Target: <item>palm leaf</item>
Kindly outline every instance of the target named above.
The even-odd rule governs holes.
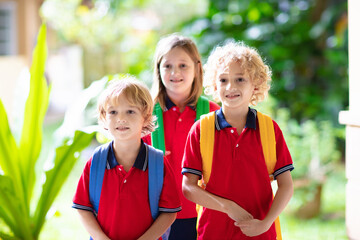
[[[30,71],[31,75],[30,84],[30,90],[28,99],[27,99],[25,107],[24,120],[20,142],[21,162],[19,165],[22,171],[23,181],[23,188],[25,205],[29,207],[30,203],[31,193],[32,193],[35,181],[35,164],[39,156],[41,149],[43,120],[47,109],[49,96],[49,91],[44,75],[45,67],[45,63],[47,56],[46,31],[46,26],[44,23],[40,28],[37,40],[37,44],[33,53],[32,65]],[[26,210],[29,214],[29,209]]]
[[[69,142],[66,142],[61,146],[56,149],[56,154],[54,162],[54,167],[46,172],[46,180],[43,186],[43,188],[34,216],[34,221],[35,225],[34,232],[34,236],[38,236],[40,232],[42,225],[44,224],[46,215],[65,181],[74,165],[80,156],[80,152],[89,145],[91,141],[94,137],[95,132],[87,133],[80,131],[76,131],[73,139],[69,140]]]

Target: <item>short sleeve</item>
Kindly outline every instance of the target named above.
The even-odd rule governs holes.
[[[200,149],[200,120],[198,120],[192,127],[188,135],[186,143],[183,157],[182,168],[182,174],[189,173],[191,173],[197,175],[198,175],[200,179],[202,176],[202,161]]]
[[[72,207],[78,209],[84,210],[93,211],[93,207],[90,201],[89,196],[89,178],[91,162],[91,158],[86,164],[84,168],[83,172],[79,180],[77,188],[75,194],[73,198],[73,203]]]
[[[176,186],[175,178],[171,167],[168,163],[167,159],[164,156],[164,174],[163,187],[159,202],[159,210],[160,212],[164,212],[173,213],[181,211],[181,204],[178,189]]]
[[[275,166],[274,175],[275,180],[277,176],[287,171],[291,171],[295,168],[293,166],[293,162],[289,151],[287,146],[282,132],[278,125],[275,121],[273,121],[276,141],[276,147],[277,161]]]

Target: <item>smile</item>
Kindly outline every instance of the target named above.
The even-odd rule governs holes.
[[[130,127],[121,126],[120,127],[116,127],[116,130],[123,131],[130,129],[128,128]]]
[[[183,80],[182,79],[178,80],[171,79],[170,82],[179,83],[177,82],[182,82]]]
[[[228,94],[224,96],[227,98],[231,98],[232,99],[233,98],[240,97],[240,94]]]

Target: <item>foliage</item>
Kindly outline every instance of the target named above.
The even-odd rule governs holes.
[[[265,113],[269,114],[278,124],[282,131],[288,147],[294,162],[294,166],[296,170],[291,173],[294,179],[308,178],[309,179],[320,182],[327,175],[338,165],[341,159],[341,153],[337,146],[337,140],[340,138],[344,138],[343,134],[344,130],[342,127],[335,128],[330,120],[317,121],[310,119],[305,120],[301,122],[291,117],[290,110],[286,108],[277,108],[278,102],[270,95],[266,101],[259,104],[256,108]]]
[[[175,30],[174,26],[183,21],[191,18],[195,15],[203,14],[206,9],[206,0],[188,1],[176,0],[168,2],[165,5],[162,0],[141,0],[131,1],[127,0],[121,1],[99,0],[69,0],[65,1],[61,0],[46,0],[43,4],[41,10],[42,17],[48,21],[50,25],[54,30],[59,40],[56,44],[78,44],[84,49],[84,65],[85,87],[89,86],[91,82],[105,75],[125,72],[139,76],[146,82],[151,82],[151,62],[157,41],[161,35],[166,34]]]
[[[312,119],[320,120],[329,119],[337,125],[338,112],[348,106],[348,97],[347,14],[347,1],[343,0],[324,1],[320,0],[301,0],[267,1],[251,0],[247,1],[231,0],[215,0],[210,2],[208,12],[206,16],[194,19],[182,25],[184,34],[194,36],[203,56],[207,56],[214,46],[228,39],[240,40],[259,49],[261,55],[265,57],[273,72],[273,81],[271,93],[278,101],[279,107],[285,107],[290,109],[291,117],[299,120]]]
[[[59,147],[57,147],[52,167],[45,172],[46,177],[43,185],[41,195],[36,204],[31,203],[34,199],[33,192],[36,181],[35,166],[38,160],[41,151],[43,122],[48,105],[50,88],[49,90],[44,76],[45,64],[47,56],[46,33],[46,27],[44,23],[40,29],[36,46],[33,55],[33,63],[30,71],[31,75],[30,82],[30,90],[28,98],[26,102],[22,132],[19,144],[17,143],[10,127],[2,101],[0,101],[0,164],[2,172],[0,176],[0,217],[4,224],[8,227],[7,231],[0,232],[0,239],[37,239],[44,223],[48,212],[53,202],[79,156],[81,151],[90,144],[94,134],[81,131],[76,131],[74,137],[65,139]],[[35,205],[35,209],[30,208]]]

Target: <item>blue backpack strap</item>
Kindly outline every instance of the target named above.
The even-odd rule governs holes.
[[[163,152],[154,148],[154,147],[147,145],[148,153],[148,168],[149,190],[149,198],[151,214],[154,221],[157,217],[159,213],[159,202],[163,184],[164,165]]]
[[[89,197],[96,215],[97,215],[98,212],[100,199],[103,180],[104,175],[106,166],[108,153],[112,142],[105,144],[98,147],[95,150],[92,158],[90,170],[89,185]]]

